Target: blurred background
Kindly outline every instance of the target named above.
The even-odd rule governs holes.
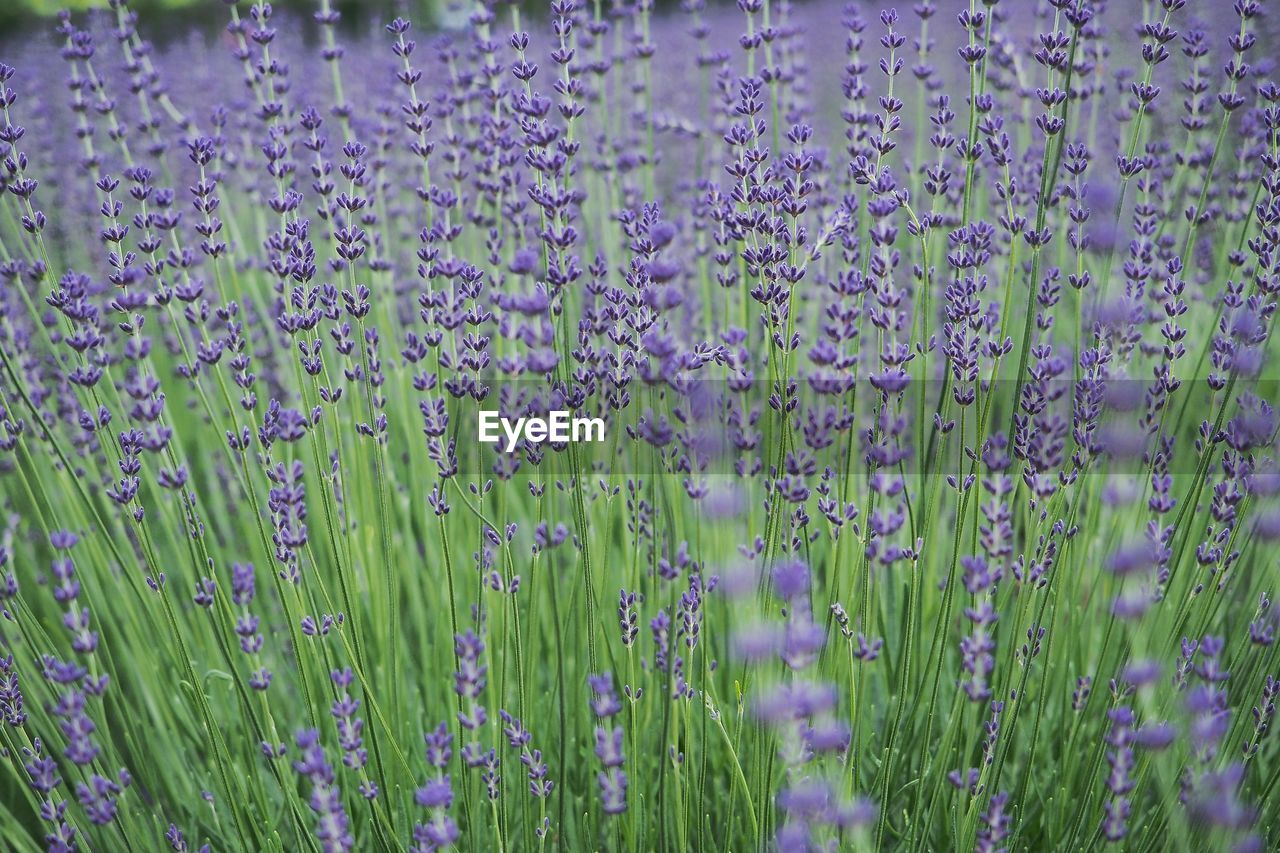
[[[452,0],[333,0],[333,7],[343,14],[340,24],[348,32],[361,32],[370,27],[370,20],[386,21],[400,15],[420,24],[431,22],[444,26],[466,19]],[[227,10],[222,0],[131,0],[128,6],[140,15],[140,29],[145,37],[163,40],[166,31],[188,31],[194,26],[206,29],[220,29],[227,21]],[[8,37],[51,27],[60,9],[69,9],[77,13],[92,9],[105,9],[109,0],[0,0],[0,45]],[[318,0],[270,0],[274,9],[310,16],[320,5]],[[522,8],[545,15],[548,0],[520,0]],[[656,0],[654,6],[680,6],[680,0]],[[239,0],[242,12],[251,5],[251,0]],[[602,0],[608,5],[617,0]]]
[[[131,0],[129,7],[141,15],[149,38],[163,38],[165,27],[188,29],[194,24],[215,29],[225,25],[227,13],[223,0]],[[58,11],[68,9],[74,12],[107,8],[108,0],[0,0],[0,40],[7,36],[26,33],[50,27]],[[406,15],[416,21],[439,20],[447,14],[443,9],[448,0],[334,0],[332,5],[343,14],[342,25],[354,30],[361,29],[361,22],[373,19],[386,20],[397,15]],[[317,0],[271,0],[272,8],[306,14],[315,11],[319,5]],[[242,11],[250,5],[249,0],[241,0]]]

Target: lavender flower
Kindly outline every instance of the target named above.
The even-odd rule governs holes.
[[[624,729],[620,726],[614,726],[607,721],[622,710],[622,706],[616,695],[611,674],[589,676],[588,682],[594,696],[592,708],[599,722],[595,729],[595,754],[605,768],[597,773],[600,790],[601,809],[607,815],[617,815],[627,812],[627,796],[628,776],[622,768],[625,761],[623,746]]]
[[[326,852],[353,849],[355,842],[349,830],[349,819],[343,805],[332,767],[328,764],[316,730],[309,729],[298,732],[295,739],[296,745],[302,755],[293,762],[293,769],[311,784],[310,806],[317,818],[315,837]]]
[[[1266,820],[1278,612],[1259,566],[1280,534],[1277,416],[1269,377],[1280,284],[1280,98],[1262,5],[1083,0],[873,8],[752,0],[715,4],[477,4],[368,28],[370,9],[323,0],[306,13],[261,2],[227,3],[220,39],[109,3],[48,21],[53,40],[7,36],[0,80],[0,719],[15,788],[13,845],[99,849],[136,836],[174,847],[355,846],[574,848],[644,844],[737,849],[770,837],[781,849],[1087,847],[1093,837],[1147,849],[1181,826],[1195,840],[1263,850],[1278,842]],[[560,411],[602,422],[605,440],[561,440],[521,428],[512,442],[479,440],[482,414],[526,425]],[[441,700],[450,721],[427,732],[423,769],[401,742]],[[303,819],[263,826],[263,802]],[[1067,786],[1040,803],[1040,775]],[[411,789],[417,817],[391,806]],[[131,799],[128,762],[146,791]]]

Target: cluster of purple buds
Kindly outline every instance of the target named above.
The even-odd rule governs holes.
[[[526,767],[531,795],[542,802],[549,797],[555,786],[555,782],[548,778],[548,768],[540,749],[531,748],[532,736],[521,720],[504,710],[500,710],[500,718],[504,724],[503,731],[511,748],[519,752],[521,763]]]
[[[365,799],[374,799],[378,794],[378,787],[363,772],[368,762],[368,753],[363,741],[364,720],[357,716],[361,701],[352,697],[349,692],[354,676],[350,668],[332,671],[330,677],[336,692],[340,693],[332,703],[330,711],[337,727],[339,742],[343,752],[343,762],[347,767],[360,773],[362,777],[360,792]]]
[[[591,703],[592,709],[598,721],[594,734],[596,755],[604,767],[597,775],[602,812],[607,815],[618,815],[626,812],[628,807],[627,798],[628,777],[623,767],[625,760],[623,744],[625,731],[622,726],[612,725],[611,719],[622,711],[623,707],[617,696],[612,675],[607,673],[602,675],[590,675],[588,681],[593,697]]]
[[[43,743],[37,737],[29,748],[24,747],[22,752],[23,766],[29,785],[40,799],[40,818],[51,825],[44,837],[49,850],[58,853],[71,853],[78,849],[77,830],[67,820],[68,800],[56,798],[53,792],[63,784],[54,759],[45,753]]]
[[[254,669],[249,677],[248,684],[255,690],[264,691],[270,686],[274,674],[261,662],[264,640],[259,617],[249,609],[256,596],[256,578],[253,564],[232,563],[231,597],[232,605],[240,609],[234,627],[242,653],[248,656]]]
[[[349,818],[345,810],[332,767],[327,761],[318,731],[313,729],[307,729],[297,733],[295,741],[301,756],[293,762],[293,770],[309,782],[311,787],[310,806],[316,816],[315,836],[326,853],[353,850],[355,842],[350,832]]]
[[[431,818],[427,824],[416,823],[413,832],[414,850],[420,853],[449,848],[459,839],[459,830],[455,821],[447,813],[453,802],[454,796],[450,776],[445,772],[452,756],[452,736],[443,722],[434,730],[424,734],[426,758],[435,775],[415,792],[415,803],[431,811]]]

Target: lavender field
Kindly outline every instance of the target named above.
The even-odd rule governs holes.
[[[1280,269],[1280,13],[1266,0],[939,0],[864,2],[577,0],[464,3],[417,22],[315,0],[312,18],[247,0],[212,3],[226,28],[151,24],[119,0],[0,37],[0,846],[15,851],[1167,850],[1280,850],[1280,738],[1270,734],[1280,693],[1279,344],[1273,339]],[[599,434],[551,435],[528,425],[556,414],[601,424]],[[488,441],[486,418],[530,428]]]

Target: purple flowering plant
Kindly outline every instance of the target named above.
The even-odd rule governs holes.
[[[1280,741],[1270,734],[1280,693],[1280,482],[1274,328],[1280,281],[1280,25],[1268,0],[921,0],[908,4],[771,0],[460,2],[420,23],[317,0],[308,19],[261,2],[227,0],[216,39],[194,31],[154,44],[128,0],[105,0],[95,12],[58,15],[40,39],[0,38],[0,832],[4,849],[484,850],[1275,849],[1280,845]],[[524,434],[492,443],[477,428],[486,412],[525,424],[556,411],[602,423],[600,439]]]

